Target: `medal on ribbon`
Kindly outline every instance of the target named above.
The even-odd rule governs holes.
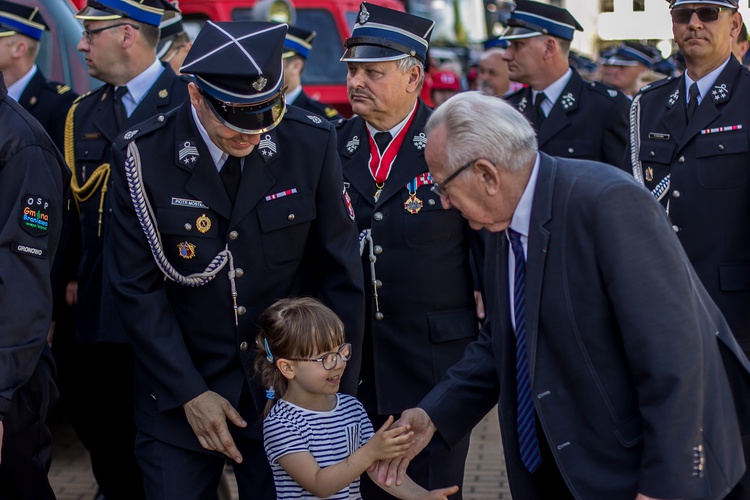
[[[421,210],[423,206],[423,202],[416,196],[416,192],[418,188],[418,177],[409,182],[407,186],[409,192],[409,196],[407,200],[404,204],[405,210],[411,214],[417,214]]]

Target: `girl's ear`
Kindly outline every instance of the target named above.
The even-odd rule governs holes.
[[[287,380],[291,380],[295,377],[294,368],[294,363],[286,359],[281,358],[276,360],[276,366],[279,371]]]

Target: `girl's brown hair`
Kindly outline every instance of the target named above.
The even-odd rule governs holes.
[[[281,299],[265,310],[259,319],[260,331],[256,340],[256,356],[254,366],[263,386],[267,389],[273,389],[276,398],[283,397],[288,387],[288,380],[277,370],[276,361],[281,358],[308,358],[316,354],[328,352],[338,349],[344,342],[344,326],[335,313],[321,302],[312,297]],[[263,416],[267,415],[277,400],[269,398]]]

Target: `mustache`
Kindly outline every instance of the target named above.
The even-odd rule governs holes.
[[[352,97],[359,96],[364,97],[369,99],[373,99],[373,95],[368,92],[364,90],[358,90],[354,89],[349,91],[349,98],[354,98]]]

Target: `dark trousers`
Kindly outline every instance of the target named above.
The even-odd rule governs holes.
[[[217,498],[217,490],[222,472],[228,459],[225,455],[208,451],[196,451],[161,441],[138,431],[136,442],[136,455],[144,473],[144,482],[147,500],[213,500]],[[263,445],[261,423],[250,416],[258,414],[247,387],[236,410],[248,420],[248,427],[243,429],[235,427],[231,422],[228,424],[236,445],[243,457],[243,461],[240,465],[231,460],[237,482],[240,500],[276,500],[273,476]]]
[[[54,500],[55,496],[47,477],[51,462],[52,442],[48,420],[58,398],[58,391],[54,381],[54,367],[49,350],[46,346],[45,351],[30,379],[26,384],[14,393],[9,410],[3,421],[3,432],[0,468],[0,500]]]
[[[425,448],[409,465],[407,475],[416,483],[429,490],[457,485],[459,489],[458,493],[449,497],[453,500],[461,500],[466,457],[468,453],[470,441],[468,434],[462,441],[449,450],[439,439],[433,439]],[[366,472],[361,477],[361,491],[363,500],[371,500],[378,499],[387,500],[395,498],[371,481]],[[376,432],[386,420],[387,416],[369,414]]]
[[[532,475],[533,481],[538,494],[538,498],[545,500],[573,500],[574,498],[564,481],[555,461],[541,427],[537,422],[536,431],[539,442],[542,459],[540,466],[536,469]]]

